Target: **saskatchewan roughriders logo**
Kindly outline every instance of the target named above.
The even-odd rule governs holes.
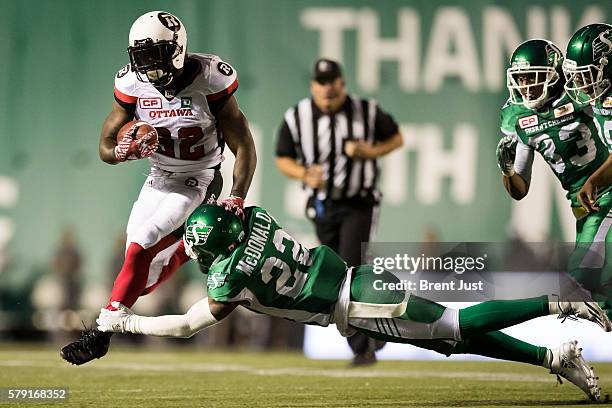
[[[611,53],[612,51],[612,28],[599,34],[599,36],[593,40],[592,46],[593,54],[593,59],[595,60]]]
[[[191,246],[196,245],[200,245],[205,244],[214,227],[196,223],[190,226],[186,229],[185,235],[188,242]]]
[[[220,272],[209,273],[207,280],[207,287],[210,289],[216,289],[223,286],[228,275],[228,273],[224,271],[218,271]]]

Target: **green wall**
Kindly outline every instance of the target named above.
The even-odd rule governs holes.
[[[145,161],[109,167],[98,159],[97,146],[100,127],[111,106],[114,73],[127,62],[127,36],[132,21],[147,10],[162,9],[179,15],[188,30],[188,50],[218,54],[237,68],[241,87],[235,97],[258,133],[258,177],[251,201],[267,207],[294,231],[313,232],[309,224],[287,207],[300,207],[286,190],[288,183],[274,168],[274,136],[285,109],[307,94],[311,61],[323,54],[343,60],[349,91],[376,98],[402,125],[407,147],[385,161],[381,186],[386,196],[377,238],[390,241],[419,241],[431,225],[444,240],[503,241],[512,226],[528,238],[544,239],[552,234],[564,234],[567,240],[573,239],[567,207],[545,175],[534,181],[534,198],[517,211],[503,193],[494,157],[499,110],[506,98],[504,66],[513,46],[530,37],[548,37],[563,47],[576,28],[588,22],[611,20],[611,1],[580,2],[486,1],[291,1],[287,0],[183,1],[1,1],[0,27],[0,236],[11,237],[6,245],[13,260],[9,278],[19,282],[35,267],[48,261],[64,225],[74,226],[86,259],[85,271],[91,280],[103,275],[114,237],[123,230],[148,166]],[[529,233],[530,223],[538,233]],[[19,195],[13,200],[15,185]]]

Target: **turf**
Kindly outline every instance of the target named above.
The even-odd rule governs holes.
[[[115,348],[104,358],[80,367],[70,366],[60,360],[57,349],[45,347],[0,346],[0,387],[69,387],[69,403],[0,403],[0,407],[72,406],[77,407],[240,407],[501,407],[510,406],[533,407],[584,407],[587,402],[581,391],[571,384],[556,385],[556,379],[541,368],[512,363],[488,362],[406,362],[384,361],[371,368],[347,369],[345,361],[312,361],[299,354],[267,353],[209,352],[204,350],[188,349],[169,350]],[[612,364],[595,364],[604,393],[612,390]]]

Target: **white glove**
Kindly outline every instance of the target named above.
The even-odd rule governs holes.
[[[100,314],[96,320],[98,330],[104,332],[115,332],[120,333],[133,332],[129,330],[133,325],[133,321],[135,316],[133,311],[120,303],[115,301],[110,304],[117,309],[113,311],[103,308],[100,313]]]

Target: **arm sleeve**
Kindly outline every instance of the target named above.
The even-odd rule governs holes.
[[[386,141],[399,132],[399,128],[397,123],[391,115],[384,111],[378,106],[376,106],[375,122],[374,126],[374,137],[376,141]]]
[[[515,172],[521,176],[528,185],[530,184],[532,167],[533,162],[534,158],[534,149],[531,147],[523,143],[519,140],[517,144],[514,164],[514,168]]]
[[[148,317],[136,315],[131,315],[128,320],[127,325],[127,331],[134,333],[163,337],[182,337],[187,338],[208,327],[212,326],[218,322],[209,309],[208,298],[204,298],[195,304],[183,315],[166,315],[155,317]]]
[[[276,157],[290,157],[296,159],[298,158],[298,156],[289,126],[284,119],[282,125],[279,130],[278,134],[276,150]]]
[[[226,95],[218,99],[211,101],[208,103],[210,111],[215,118],[218,119],[218,115],[219,113],[223,108],[227,102],[231,97],[231,93],[230,95]]]

